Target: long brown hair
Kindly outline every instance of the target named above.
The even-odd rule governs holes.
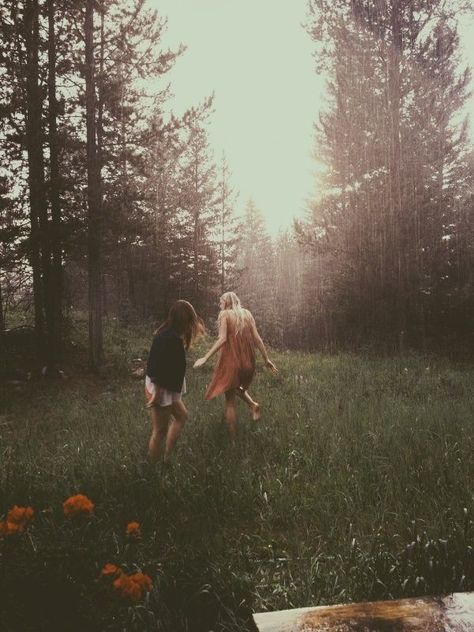
[[[172,327],[178,334],[184,338],[185,349],[189,349],[205,332],[205,327],[203,321],[197,314],[193,306],[187,300],[177,300],[171,307],[166,321],[162,323],[155,333],[156,334],[168,327]]]

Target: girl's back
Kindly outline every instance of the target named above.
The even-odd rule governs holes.
[[[237,314],[234,310],[224,309],[219,315],[219,329],[225,322],[226,340],[220,350],[220,356],[215,368],[213,377],[206,393],[206,399],[210,399],[226,391],[240,387],[247,388],[253,377],[255,370],[255,348],[253,332],[253,318],[248,310],[241,310],[243,314]]]
[[[233,361],[240,367],[248,369],[255,367],[255,343],[253,333],[253,317],[249,311],[242,309],[242,314],[238,314],[232,310],[224,310],[221,314],[227,321],[227,339],[230,353],[231,352]],[[225,353],[225,345],[222,352]]]

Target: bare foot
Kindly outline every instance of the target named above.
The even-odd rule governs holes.
[[[260,406],[259,404],[255,404],[255,405],[253,408],[252,419],[255,421],[259,421],[261,418],[261,413]]]

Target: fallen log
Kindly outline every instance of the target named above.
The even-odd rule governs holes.
[[[474,592],[457,593],[441,597],[410,598],[406,599],[341,605],[312,607],[255,614],[254,621],[259,632],[474,632]]]

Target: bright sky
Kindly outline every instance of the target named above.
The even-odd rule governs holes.
[[[316,163],[313,159],[313,124],[323,103],[324,81],[315,74],[312,56],[313,44],[303,28],[307,4],[306,0],[148,0],[169,21],[164,44],[174,48],[181,42],[188,47],[167,77],[174,95],[171,106],[177,115],[215,92],[215,110],[210,128],[210,139],[217,158],[225,151],[233,176],[234,187],[239,191],[238,210],[241,211],[247,199],[252,197],[265,216],[271,234],[290,226],[294,217],[303,214],[308,197],[314,195]],[[474,67],[473,18],[463,24],[462,34],[467,47],[467,60]],[[474,102],[471,108],[471,119],[474,123]]]

